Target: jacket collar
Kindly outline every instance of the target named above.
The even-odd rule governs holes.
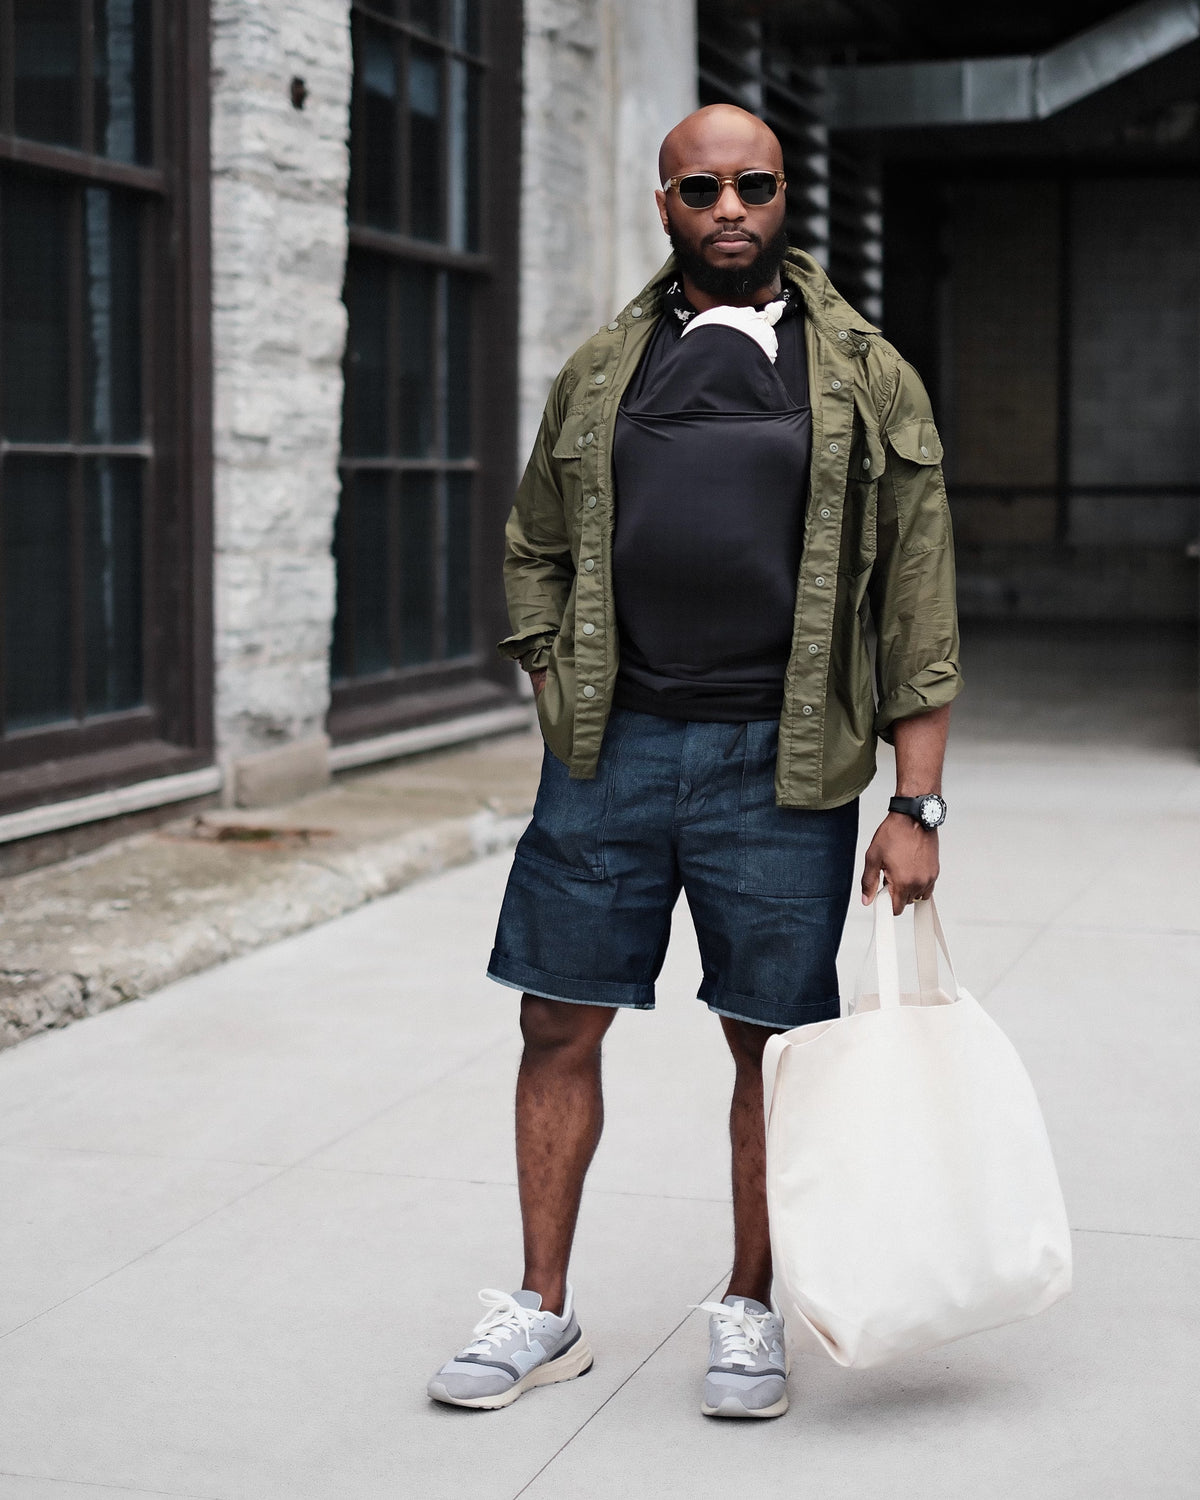
[[[784,258],[784,273],[804,299],[806,315],[826,338],[836,340],[840,334],[880,334],[880,329],[868,321],[837,293],[825,271],[813,257],[790,247]],[[664,292],[676,275],[675,257],[671,254],[646,285],[618,315],[617,321],[626,326],[653,319],[662,312]]]

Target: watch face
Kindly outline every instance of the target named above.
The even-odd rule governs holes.
[[[924,827],[931,830],[940,826],[946,819],[946,805],[943,799],[936,794],[930,794],[921,799],[919,807],[919,818]]]

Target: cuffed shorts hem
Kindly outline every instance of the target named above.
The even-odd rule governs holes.
[[[562,977],[539,969],[493,951],[486,975],[498,984],[543,998],[575,1003],[645,1010],[654,1009],[655,994],[653,985],[646,985]]]
[[[721,990],[704,982],[697,994],[713,1014],[774,1029],[789,1030],[815,1022],[838,1018],[840,1014],[840,997],[835,995],[825,1000],[798,1004],[785,1009],[774,1008],[753,997],[740,995],[727,989]]]

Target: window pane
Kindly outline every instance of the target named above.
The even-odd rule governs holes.
[[[363,23],[357,32],[359,77],[353,133],[361,133],[362,145],[357,159],[364,174],[362,209],[366,222],[377,227],[393,229],[398,226],[398,202],[396,124],[398,85],[394,40],[391,33]]]
[[[352,508],[344,533],[339,580],[339,613],[344,602],[348,603],[347,620],[351,646],[349,668],[351,675],[364,675],[386,670],[390,664],[388,610],[390,556],[388,517],[388,476],[382,472],[358,472],[347,485],[342,504],[349,494]],[[348,567],[349,575],[347,590],[345,576]]]
[[[13,0],[14,47],[14,102],[16,134],[36,140],[71,146],[81,145],[80,88],[80,0]]]
[[[429,473],[406,473],[401,478],[401,516],[399,541],[400,581],[401,663],[407,665],[432,660],[434,653],[434,549],[436,530],[434,475]]]
[[[372,256],[352,255],[348,263],[346,295],[349,316],[346,355],[346,400],[343,439],[344,452],[357,456],[380,456],[387,452],[387,385],[388,263]]]
[[[480,6],[477,0],[451,0],[451,33],[453,44],[466,51],[478,52],[480,44],[479,28],[480,14]]]
[[[440,157],[441,72],[440,54],[415,45],[410,52],[408,80],[410,179],[410,230],[415,237],[437,240],[442,234],[440,203],[441,164]]]
[[[471,614],[472,596],[471,564],[472,558],[471,534],[472,518],[471,509],[472,475],[464,473],[447,474],[447,500],[445,553],[446,655],[452,657],[468,654],[473,647]]]
[[[141,356],[140,279],[137,206],[128,196],[95,187],[84,192],[84,258],[85,291],[84,312],[85,430],[92,442],[135,442],[141,435]]]
[[[434,444],[433,332],[436,289],[436,272],[416,266],[401,266],[397,268],[398,290],[397,321],[398,363],[395,398],[398,408],[401,457],[431,456]]]
[[[7,731],[71,718],[70,461],[65,459],[10,456],[4,461],[0,534],[3,549],[4,689],[4,718]]]
[[[142,703],[142,558],[141,461],[137,459],[102,459],[85,460],[84,571],[85,688],[87,714],[96,714],[131,708]]]
[[[149,0],[96,0],[93,58],[95,113],[95,148],[97,153],[119,161],[148,163],[152,158],[150,131],[150,78],[151,18]]]
[[[471,394],[472,390],[471,309],[472,284],[467,277],[447,276],[447,284],[445,381],[446,385],[446,414],[445,419],[446,451],[449,458],[463,458],[471,455]]]
[[[478,71],[465,63],[453,59],[450,64],[450,118],[448,186],[449,200],[449,240],[453,248],[474,250],[478,248],[479,185],[478,180]]]
[[[2,363],[3,398],[0,426],[3,436],[15,441],[64,441],[69,435],[68,326],[68,252],[70,217],[70,191],[15,176],[0,182],[0,359]]]
[[[433,35],[439,34],[441,29],[440,0],[410,0],[409,17],[413,25],[419,27]]]

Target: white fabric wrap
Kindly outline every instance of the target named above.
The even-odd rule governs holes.
[[[684,337],[700,327],[728,326],[748,336],[759,345],[772,363],[776,361],[778,350],[778,339],[773,326],[783,313],[785,302],[781,300],[770,303],[761,309],[726,305],[721,305],[696,315],[683,328]]]

